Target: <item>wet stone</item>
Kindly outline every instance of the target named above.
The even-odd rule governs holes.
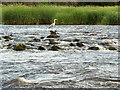
[[[57,38],[61,37],[57,35],[58,33],[56,30],[54,31],[50,31],[50,35],[47,36],[47,38]]]
[[[7,41],[9,41],[9,39],[4,40]]]
[[[89,47],[88,50],[100,50],[99,47]]]
[[[57,42],[53,40],[55,39],[50,39],[49,42],[49,44],[60,44],[60,42]]]
[[[7,47],[7,49],[12,49],[13,45],[12,44],[8,44]]]
[[[81,40],[77,39],[74,39],[73,42],[79,42]]]
[[[70,46],[77,46],[75,44],[71,43],[70,42]]]
[[[55,29],[55,31],[50,31],[51,36],[52,35],[56,35],[58,33]]]
[[[33,41],[38,42],[40,42],[40,39],[34,38]]]
[[[40,46],[39,45],[38,50],[46,50],[44,46]]]
[[[82,42],[78,42],[78,43],[75,44],[80,47],[84,46]]]
[[[51,35],[47,36],[47,38],[59,38],[61,36],[55,35]]]
[[[46,37],[41,37],[41,39],[44,39]]]
[[[14,46],[13,50],[20,51],[22,51],[26,49],[26,45],[22,44],[18,44]]]
[[[114,47],[111,46],[107,49],[112,50],[118,50]]]
[[[7,46],[12,46],[12,44],[8,44]]]
[[[108,46],[111,44],[108,42],[104,42],[106,43],[99,43],[99,45]]]
[[[52,46],[49,50],[57,51],[63,49],[58,46],[54,46],[56,45]]]
[[[4,39],[8,39],[9,40],[10,39],[11,41],[11,37],[9,36],[3,36]]]

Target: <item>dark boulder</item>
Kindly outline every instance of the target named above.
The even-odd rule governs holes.
[[[58,46],[54,46],[56,45],[52,46],[49,50],[57,51],[63,49]]]
[[[41,39],[44,39],[46,37],[41,37]]]
[[[81,40],[77,39],[74,39],[73,42],[79,42]]]
[[[46,50],[44,46],[40,46],[39,45],[38,50]]]
[[[7,46],[11,46],[13,45],[9,43]]]
[[[8,44],[7,47],[7,49],[12,49],[12,44]]]
[[[33,41],[36,42],[40,42],[40,39],[34,38]]]
[[[4,40],[7,41],[9,41],[9,39]]]
[[[112,50],[118,50],[114,47],[111,46],[107,49]]]
[[[10,34],[10,36],[13,36],[13,34]]]
[[[61,36],[55,35],[51,35],[47,36],[47,38],[59,38]]]
[[[11,37],[9,36],[3,36],[4,39],[11,40]]]
[[[53,40],[55,39],[50,39],[49,42],[49,44],[59,44],[61,43]]]
[[[59,33],[55,30],[56,31],[50,31],[50,33],[51,35],[55,35]]]
[[[78,43],[75,44],[80,47],[84,46],[82,42],[78,42]]]
[[[75,44],[71,43],[70,42],[70,46],[77,46]]]
[[[100,50],[99,47],[89,47],[88,50]]]
[[[110,46],[110,43],[108,42],[102,42],[104,43],[99,43],[99,45],[108,46]]]
[[[22,44],[18,44],[14,46],[13,50],[20,51],[22,51],[26,49],[26,45]]]

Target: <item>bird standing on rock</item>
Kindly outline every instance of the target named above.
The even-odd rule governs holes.
[[[51,35],[55,35],[58,34],[57,30],[53,31],[50,31]]]
[[[54,19],[54,23],[52,23],[49,27],[49,28],[53,28],[55,25],[55,21],[58,19]]]

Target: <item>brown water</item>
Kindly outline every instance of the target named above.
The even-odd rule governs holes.
[[[18,87],[16,88],[25,87],[29,88],[38,87],[63,88],[82,88],[80,87],[87,88],[95,88],[93,87],[105,88],[109,87],[114,88],[118,88],[120,85],[120,78],[118,74],[118,45],[119,45],[118,40],[118,26],[114,26],[94,25],[59,25],[54,28],[55,31],[56,29],[59,33],[60,38],[54,40],[61,42],[57,45],[59,46],[65,49],[64,50],[54,51],[46,50],[42,51],[37,49],[38,46],[42,45],[48,48],[48,41],[46,37],[44,40],[40,40],[40,42],[29,42],[33,44],[34,44],[33,49],[28,49],[24,51],[15,51],[11,49],[7,49],[9,43],[13,44],[13,45],[17,43],[24,43],[28,42],[34,38],[30,38],[33,37],[40,39],[40,37],[44,36],[45,37],[49,35],[49,33],[50,29],[48,29],[48,25],[39,25],[37,26],[31,25],[24,26],[20,25],[16,26],[12,25],[8,26],[9,25],[2,25],[0,31],[0,37],[12,34],[11,38],[14,40],[6,41],[2,38],[1,37],[0,44],[0,53],[1,69],[0,71],[2,75],[2,84],[3,88],[10,88]],[[68,44],[72,43],[70,42],[77,43],[72,41],[75,39],[80,39],[83,43],[84,41],[84,45],[83,47],[73,46],[73,47]],[[87,49],[92,46],[96,46],[100,48],[100,50],[89,50]],[[112,46],[116,48],[117,50],[108,50],[108,46]],[[109,45],[104,45],[99,43],[109,43]]]

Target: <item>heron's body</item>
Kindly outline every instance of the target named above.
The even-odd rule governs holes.
[[[55,25],[55,21],[58,19],[54,19],[54,23],[52,23],[49,27],[49,28],[53,28]]]

